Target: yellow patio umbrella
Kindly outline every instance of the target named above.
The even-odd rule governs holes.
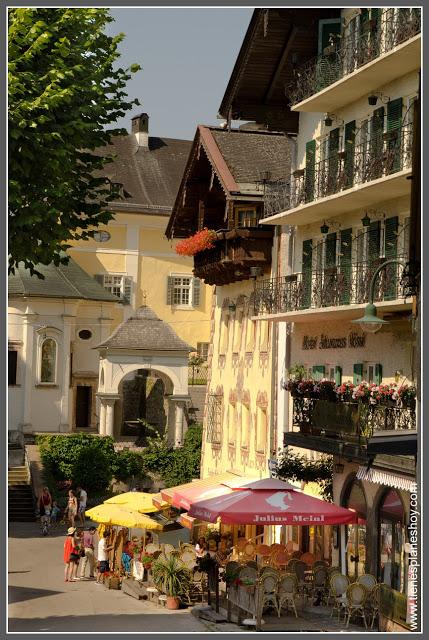
[[[86,515],[92,520],[99,523],[123,526],[129,528],[139,528],[147,530],[154,530],[163,531],[163,526],[148,516],[137,511],[129,508],[124,505],[108,504],[104,503],[86,511]]]
[[[144,513],[151,513],[158,512],[170,506],[167,502],[163,501],[160,494],[154,494],[142,492],[133,492],[133,491],[116,495],[104,502],[104,504],[114,504],[126,507]],[[161,505],[158,507],[154,504],[153,499],[157,499],[157,503]]]

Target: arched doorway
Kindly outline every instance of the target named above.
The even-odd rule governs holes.
[[[405,510],[400,494],[394,489],[390,489],[384,495],[379,503],[378,514],[379,543],[378,554],[378,577],[379,581],[387,585],[400,592],[404,593],[406,589],[408,564],[407,554],[405,552],[405,544],[407,540],[407,531],[405,519]]]
[[[366,530],[367,508],[365,495],[362,487],[359,481],[353,479],[348,486],[343,499],[343,506],[353,509],[358,515],[358,522],[354,524],[345,525],[345,551],[346,573],[354,582],[358,577],[366,572],[366,557],[367,535]]]
[[[140,435],[144,432],[145,436],[158,434],[165,435],[168,429],[169,399],[173,392],[173,385],[170,379],[156,371],[145,369],[138,369],[125,375],[118,386],[118,393],[120,397],[117,404],[120,435]],[[148,426],[143,429],[140,421],[144,421]]]

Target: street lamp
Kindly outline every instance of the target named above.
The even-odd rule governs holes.
[[[389,264],[398,264],[405,265],[405,261],[400,259],[389,259],[382,263],[375,271],[370,282],[369,301],[365,308],[364,316],[351,322],[358,324],[365,333],[376,333],[383,325],[388,324],[388,321],[378,317],[376,307],[374,304],[374,294],[376,279],[380,271]]]

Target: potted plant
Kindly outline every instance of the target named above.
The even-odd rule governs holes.
[[[316,383],[314,391],[318,393],[318,397],[322,400],[334,401],[336,400],[335,387],[335,382],[324,378]]]
[[[155,586],[163,593],[167,596],[167,608],[175,610],[179,608],[180,600],[180,596],[186,592],[191,580],[191,575],[189,570],[178,557],[171,554],[166,558],[160,558],[155,561],[152,566],[152,575]]]
[[[416,389],[414,386],[410,386],[406,384],[404,384],[399,387],[398,391],[398,395],[400,400],[403,407],[409,408],[413,410],[415,409],[416,399]]]

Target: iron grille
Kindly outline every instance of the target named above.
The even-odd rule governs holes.
[[[217,394],[209,394],[207,402],[207,430],[206,441],[213,444],[221,444],[222,426],[222,396]]]

